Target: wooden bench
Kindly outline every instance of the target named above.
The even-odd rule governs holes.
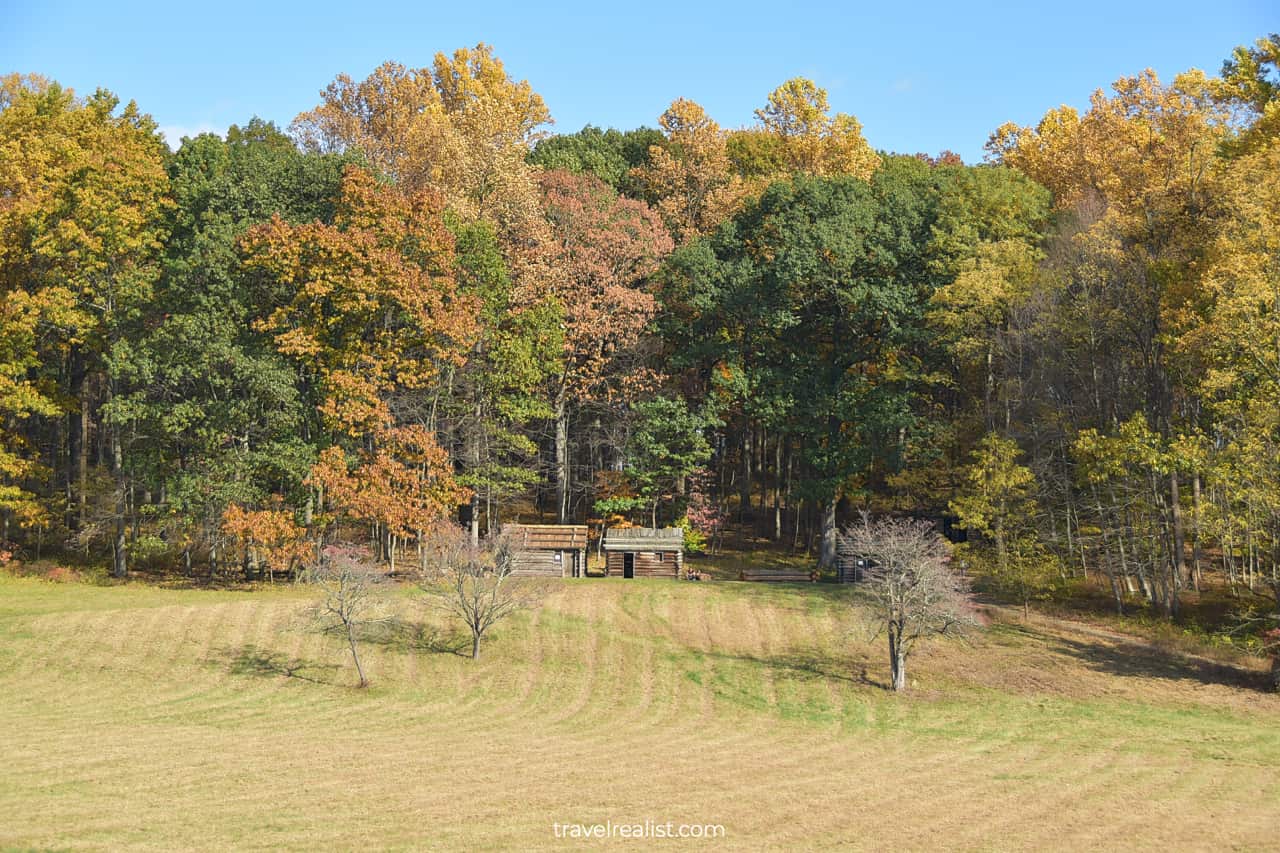
[[[799,583],[816,582],[818,578],[818,572],[814,571],[792,570],[744,570],[739,573],[740,580],[751,582],[774,582]]]

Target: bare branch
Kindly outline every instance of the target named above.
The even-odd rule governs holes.
[[[544,593],[544,586],[533,579],[514,576],[516,566],[514,546],[507,536],[499,534],[474,547],[462,530],[449,530],[438,533],[430,546],[428,562],[431,574],[423,578],[421,587],[430,605],[465,623],[472,634],[472,658],[479,658],[481,639],[492,626],[519,611],[536,607]]]
[[[324,548],[313,580],[321,591],[321,596],[314,609],[314,615],[323,630],[341,634],[348,644],[359,679],[359,688],[367,687],[369,683],[359,655],[358,641],[361,630],[366,626],[387,620],[385,593],[386,576],[369,562],[367,549],[336,545]]]
[[[951,568],[947,543],[936,533],[931,523],[919,520],[886,518],[874,521],[865,513],[860,521],[845,528],[839,545],[842,558],[849,560],[863,560],[865,590],[875,604],[876,616],[874,638],[885,632],[888,638],[894,690],[904,690],[906,685],[905,668],[906,660],[918,639],[933,635],[955,635],[978,623],[967,589],[961,578]]]

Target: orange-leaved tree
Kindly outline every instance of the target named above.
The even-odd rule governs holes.
[[[737,210],[748,190],[734,170],[728,151],[728,137],[718,124],[695,102],[681,98],[673,102],[658,120],[669,141],[666,146],[650,146],[649,164],[634,169],[632,176],[646,197],[653,203],[676,240],[682,244],[710,232]]]
[[[258,510],[246,508],[234,503],[228,506],[223,515],[221,527],[222,533],[240,545],[246,574],[266,572],[270,578],[276,570],[286,571],[298,566],[308,566],[314,563],[315,548],[307,539],[305,529],[297,523],[293,512],[282,508],[283,500],[277,495],[271,508]]]
[[[406,192],[378,181],[366,171],[350,166],[345,174],[334,224],[292,225],[277,218],[248,232],[243,242],[247,265],[274,279],[290,297],[274,308],[259,327],[273,335],[278,350],[296,362],[321,418],[314,428],[328,441],[309,479],[322,506],[326,498],[337,516],[374,524],[383,554],[392,554],[398,538],[418,533],[431,515],[439,516],[466,494],[453,483],[450,459],[436,442],[434,410],[443,366],[463,364],[476,333],[477,301],[457,291],[453,237],[444,224],[442,199],[430,191]]]
[[[465,221],[486,220],[495,225],[508,267],[517,282],[536,294],[549,274],[541,255],[546,242],[546,229],[538,210],[537,167],[526,161],[530,150],[552,118],[542,99],[526,81],[513,79],[490,46],[483,44],[436,55],[430,67],[412,68],[389,61],[358,82],[345,74],[339,75],[322,93],[322,104],[296,117],[291,130],[308,151],[360,150],[377,170],[408,191],[430,189],[441,195],[448,207]]]

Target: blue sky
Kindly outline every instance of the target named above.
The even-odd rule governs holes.
[[[1224,0],[1218,3],[1148,2],[900,3],[737,2],[527,3],[244,3],[237,0],[208,4],[0,0],[0,71],[37,71],[84,92],[103,85],[152,114],[170,138],[244,122],[254,114],[285,124],[318,101],[318,92],[340,71],[359,79],[387,58],[413,66],[428,65],[434,53],[488,41],[514,77],[528,79],[549,104],[559,132],[573,132],[586,123],[626,128],[652,124],[674,97],[692,97],[728,128],[749,124],[771,88],[794,75],[808,76],[829,90],[833,109],[857,115],[872,146],[900,152],[955,150],[969,161],[978,160],[989,132],[1006,120],[1031,123],[1057,104],[1085,105],[1092,90],[1150,66],[1164,78],[1193,66],[1215,73],[1232,48],[1280,27],[1276,0]]]

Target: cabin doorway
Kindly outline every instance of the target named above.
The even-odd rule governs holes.
[[[635,574],[635,554],[630,552],[623,553],[623,578],[634,578]]]

